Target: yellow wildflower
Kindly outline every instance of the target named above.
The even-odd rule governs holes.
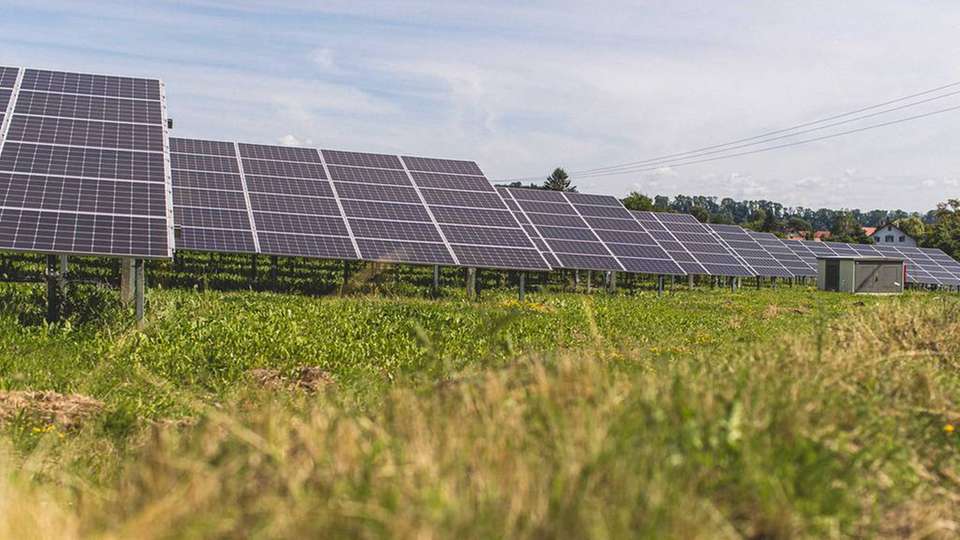
[[[948,434],[952,434],[954,432],[955,428],[953,424],[948,424],[947,424],[943,427],[944,431]]]

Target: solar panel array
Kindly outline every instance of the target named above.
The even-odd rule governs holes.
[[[173,253],[165,103],[161,81],[19,68],[0,67],[0,249],[63,254],[132,256],[142,258],[165,258]]]
[[[561,268],[676,275],[694,274],[728,276],[796,277],[817,275],[817,257],[897,257],[906,260],[909,282],[960,287],[960,263],[937,249],[784,240],[731,225],[703,225],[690,215],[629,211],[612,196],[512,188],[493,188],[475,162],[187,139],[168,139],[164,87],[158,80],[0,67],[0,249],[63,254],[128,256],[142,258],[170,258],[174,247],[190,250],[532,270]]]
[[[531,234],[541,250],[559,268],[673,275],[686,275],[684,270],[615,197],[608,196],[516,188],[501,188],[500,192],[510,203],[525,229]]]
[[[691,215],[634,211],[632,213],[667,252],[688,274],[737,277],[747,277],[755,275],[744,263],[711,233],[712,232]]]
[[[182,248],[205,251],[244,252],[306,257],[533,270],[546,270],[550,267],[476,164],[471,162],[365,153],[179,139],[173,139],[175,210]]]

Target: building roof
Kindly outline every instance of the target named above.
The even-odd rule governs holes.
[[[830,231],[823,230],[819,231],[814,231],[813,236],[815,241],[821,241],[827,239],[831,237]]]
[[[862,228],[864,232],[867,236],[873,236],[877,230],[877,228],[875,227],[862,227]]]

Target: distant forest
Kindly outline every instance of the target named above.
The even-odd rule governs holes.
[[[921,246],[940,248],[956,259],[960,259],[960,199],[952,199],[925,213],[907,212],[902,210],[816,209],[801,207],[789,207],[777,202],[762,200],[750,200],[738,201],[730,198],[678,195],[672,198],[664,195],[649,196],[635,191],[621,200],[627,209],[691,214],[703,223],[736,224],[752,230],[774,233],[779,236],[796,235],[812,238],[815,231],[830,231],[830,241],[873,244],[873,239],[865,234],[862,227],[878,227],[892,222],[918,241]],[[565,191],[577,191],[562,169],[556,169],[543,184],[525,184],[514,182],[502,186]]]

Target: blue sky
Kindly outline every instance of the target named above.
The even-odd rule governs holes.
[[[178,136],[475,159],[492,179],[546,174],[558,164],[575,170],[637,160],[748,136],[960,80],[960,4],[955,2],[873,0],[782,2],[747,0],[735,3],[678,0],[635,2],[499,1],[274,1],[95,2],[4,0],[0,9],[0,63],[163,78]],[[791,205],[925,210],[950,197],[960,197],[960,112],[802,147],[688,167],[579,180],[580,190],[621,195],[635,189],[651,194],[700,194],[778,200]],[[916,112],[960,104],[960,97],[920,108]]]

